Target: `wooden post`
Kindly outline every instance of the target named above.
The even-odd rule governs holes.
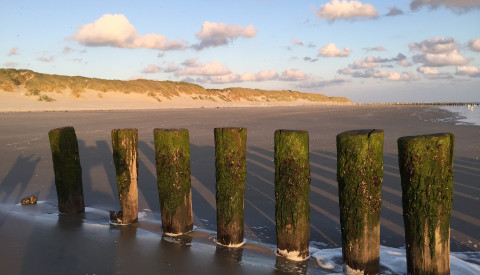
[[[138,151],[138,129],[115,129],[111,131],[112,141],[113,157],[115,165],[118,191],[121,209],[121,213],[111,216],[114,222],[122,224],[129,224],[138,220],[138,191],[137,187],[138,167],[137,151]]]
[[[449,133],[441,133],[430,135],[403,137],[398,139],[398,146],[399,166],[401,177],[403,213],[404,221],[408,274],[450,274],[450,221],[453,197],[453,163],[454,135]]]
[[[52,155],[55,177],[55,183],[58,200],[59,213],[72,214],[81,213],[85,211],[82,182],[82,171],[79,154],[78,143],[75,132],[74,127],[65,127],[52,130],[48,132]]]
[[[342,252],[344,267],[344,272],[349,273],[353,270],[366,274],[379,274],[380,234],[381,193],[383,177],[383,148],[384,134],[383,130],[368,129],[349,131],[338,134],[336,138],[337,148],[337,174],[342,242]]]
[[[303,260],[309,257],[309,235],[310,217],[309,194],[310,177],[309,154],[309,143],[308,132],[304,131],[282,130],[276,130],[274,138],[275,186],[275,196],[276,200],[275,209],[277,241],[277,250],[278,254],[293,260]]]
[[[217,242],[222,245],[231,246],[239,245],[243,243],[244,233],[244,199],[246,179],[246,151],[247,129],[243,128],[214,128],[215,150],[216,180],[217,231]]]
[[[188,130],[184,129],[154,129],[154,136],[156,160],[156,167],[159,198],[161,211],[163,232],[168,235],[175,235],[187,233],[193,230],[193,221],[191,195],[190,149],[189,136]]]

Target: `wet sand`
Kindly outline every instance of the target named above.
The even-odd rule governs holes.
[[[335,248],[341,245],[336,175],[336,156],[335,137],[339,132],[356,129],[377,128],[385,130],[383,199],[381,217],[381,244],[390,247],[404,247],[400,179],[398,169],[396,139],[401,136],[449,132],[455,133],[454,198],[451,225],[451,251],[480,251],[480,126],[456,125],[447,111],[428,107],[402,106],[306,106],[296,107],[190,109],[134,111],[35,112],[29,113],[0,113],[0,265],[8,274],[29,273],[47,274],[72,272],[85,274],[125,273],[156,273],[166,271],[178,274],[198,273],[271,274],[292,270],[317,274],[318,265],[313,259],[300,264],[284,263],[272,253],[275,246],[274,199],[273,132],[278,129],[295,129],[308,130],[310,137],[311,189],[311,240],[323,248]],[[197,231],[182,244],[161,237],[159,208],[154,161],[153,128],[187,128],[190,132],[192,171],[192,193],[194,220]],[[244,127],[248,128],[247,155],[247,179],[245,217],[247,246],[239,251],[217,249],[211,238],[216,229],[213,131],[214,127]],[[83,174],[86,214],[80,217],[60,216],[56,213],[56,199],[53,170],[47,132],[61,126],[74,126],[78,137]],[[136,226],[113,227],[108,224],[108,210],[119,210],[119,205],[111,147],[110,131],[115,128],[137,128],[139,132],[139,207],[144,216]],[[22,198],[35,194],[43,203],[33,206],[17,206]]]

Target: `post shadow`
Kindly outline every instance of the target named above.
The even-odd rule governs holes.
[[[95,146],[87,146],[84,140],[79,139],[78,142],[83,173],[83,178],[84,194],[86,205],[99,205],[111,207],[113,205],[118,205],[119,203],[118,195],[116,195],[117,189],[116,183],[115,168],[113,164],[113,160],[111,159],[112,153],[110,146],[105,140],[99,140],[95,141]],[[104,169],[106,177],[106,182],[98,182],[98,178],[92,178],[92,170],[98,166],[102,167]],[[100,191],[105,187],[105,191]]]
[[[40,157],[36,157],[32,154],[33,155],[26,156],[20,155],[16,160],[14,164],[11,169],[2,181],[1,184],[1,191],[0,196],[3,196],[2,203],[20,203],[21,198],[25,195],[24,193],[29,183],[33,177],[36,168],[41,159]],[[19,189],[18,194],[12,197],[12,193],[18,188]]]
[[[190,143],[191,163],[191,175],[200,183],[207,188],[210,193],[213,194],[213,205],[215,205],[215,161],[214,163],[215,153],[213,143],[213,135],[212,137],[212,146],[198,146],[194,144]],[[195,182],[192,178],[192,199],[193,213],[204,223],[205,229],[209,230],[216,231],[216,206],[212,207],[212,202],[210,202],[202,195],[200,191],[195,185]]]
[[[150,171],[155,171],[155,166],[151,167],[152,170],[150,170],[148,165],[139,154],[138,160],[139,166],[138,184],[139,198],[139,211],[142,204],[145,203],[151,211],[160,212],[160,207],[158,199],[158,195],[157,180],[156,175]],[[141,153],[148,159],[153,163],[155,163],[155,154],[153,142],[151,145],[144,141],[138,140],[138,148]],[[142,195],[145,201],[140,201],[140,195]]]

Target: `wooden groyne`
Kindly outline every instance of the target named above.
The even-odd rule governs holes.
[[[408,274],[448,274],[450,269],[450,250],[449,229],[453,196],[453,157],[454,135],[447,133],[429,135],[402,137],[398,139],[398,153],[402,190],[402,198],[408,269]],[[384,131],[379,129],[345,131],[337,136],[337,177],[339,193],[340,222],[342,238],[342,251],[345,273],[354,270],[358,274],[377,274],[379,270],[379,228],[383,174],[383,143]],[[309,195],[310,189],[309,132],[298,130],[277,130],[274,134],[274,157],[275,173],[274,184],[277,248],[277,256],[299,261],[306,260],[310,256],[309,245],[310,210]],[[193,229],[191,192],[190,153],[188,129],[155,129],[154,134],[158,192],[164,234],[178,235],[187,233]],[[216,175],[218,244],[223,245],[241,245],[243,241],[243,223],[247,166],[246,155],[247,128],[216,128],[214,132]],[[50,136],[60,213],[79,213],[84,211],[78,148],[73,126],[50,130]],[[134,223],[138,218],[137,183],[137,149],[138,131],[134,129],[117,129],[112,131],[112,145],[123,217],[121,224]],[[68,202],[63,210],[64,200]],[[70,201],[76,202],[72,207]]]

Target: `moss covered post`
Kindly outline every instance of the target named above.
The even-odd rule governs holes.
[[[284,130],[276,130],[274,137],[275,188],[275,208],[277,243],[277,250],[278,254],[293,260],[303,260],[309,257],[310,221],[309,191],[310,185],[309,144],[308,132],[304,131]]]
[[[243,243],[244,233],[244,199],[246,179],[246,151],[247,129],[243,128],[214,128],[215,152],[216,178],[216,195],[217,217],[217,240],[220,244],[229,246],[230,245],[235,246]]]
[[[342,242],[342,253],[345,272],[348,273],[352,270],[360,271],[364,274],[379,274],[380,234],[381,193],[383,177],[383,148],[384,134],[383,130],[372,129],[348,131],[338,134],[336,138],[337,152],[337,174]]]
[[[431,135],[400,137],[398,141],[398,148],[399,166],[401,177],[403,213],[404,221],[408,274],[450,274],[450,221],[453,197],[453,165],[454,135],[449,133],[440,133]]]
[[[191,196],[190,148],[189,137],[189,133],[187,129],[154,129],[154,137],[156,160],[156,171],[157,175],[159,199],[162,219],[162,227],[164,234],[171,235],[175,235],[187,233],[193,230],[193,220]]]
[[[113,222],[121,224],[130,224],[138,220],[138,190],[137,186],[138,168],[138,161],[137,157],[138,145],[138,129],[115,129],[111,131],[113,156],[116,172],[116,177],[121,210],[121,213],[115,214],[111,212],[111,218]]]
[[[83,213],[85,209],[82,182],[82,171],[79,154],[78,143],[75,131],[73,127],[64,127],[51,130],[48,134],[52,155],[54,170],[59,212],[61,213],[70,214]]]

